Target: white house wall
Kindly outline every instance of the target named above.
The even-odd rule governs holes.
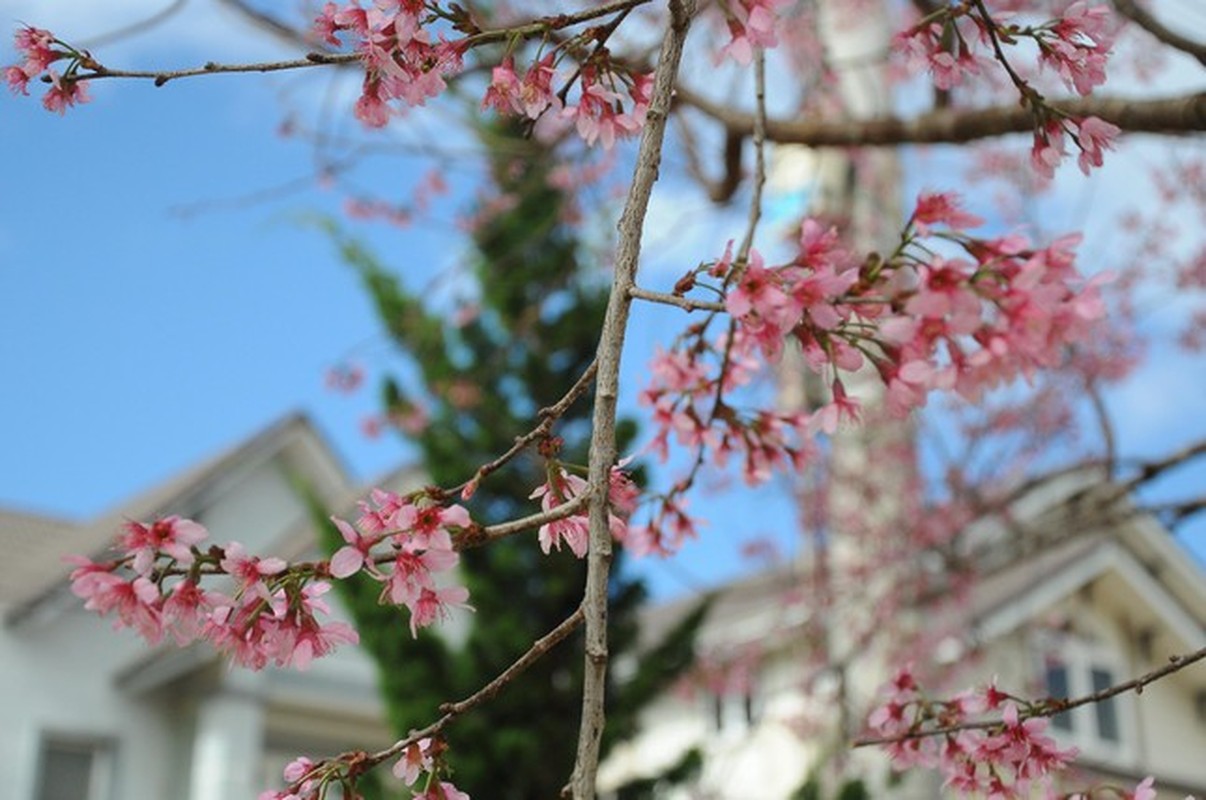
[[[110,741],[113,755],[112,794],[104,800],[173,800],[173,772],[175,725],[171,710],[153,701],[132,699],[116,688],[111,677],[146,647],[128,631],[116,632],[94,615],[78,610],[61,615],[52,625],[0,627],[0,784],[3,796],[19,800],[34,800],[40,744],[45,735]]]
[[[231,541],[238,541],[246,545],[249,551],[258,555],[274,555],[265,548],[277,541],[284,532],[297,522],[306,511],[276,460],[260,464],[245,473],[198,516],[211,535],[211,543],[223,545]]]

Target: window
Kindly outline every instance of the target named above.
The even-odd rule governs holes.
[[[49,738],[43,741],[39,758],[36,800],[108,800],[112,755],[111,747],[104,740],[61,738]]]
[[[1043,671],[1046,694],[1055,699],[1073,698],[1102,691],[1118,683],[1123,673],[1107,649],[1081,640],[1069,639],[1060,643],[1058,647],[1048,649]],[[1124,739],[1124,697],[1117,696],[1073,709],[1051,717],[1051,732],[1061,740],[1078,747],[1090,758],[1121,755],[1127,743]]]
[[[720,733],[738,735],[746,733],[758,723],[758,711],[754,694],[751,688],[711,694],[713,723],[714,729]]]

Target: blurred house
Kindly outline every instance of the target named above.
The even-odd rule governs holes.
[[[0,509],[0,748],[0,796],[14,800],[224,800],[255,797],[266,787],[279,785],[282,766],[299,754],[319,755],[384,746],[392,741],[382,717],[373,662],[355,647],[345,647],[302,672],[267,669],[257,673],[228,667],[208,647],[149,646],[128,630],[115,632],[68,591],[66,554],[100,556],[125,520],[147,521],[173,513],[204,523],[216,544],[238,539],[256,553],[297,557],[316,547],[303,492],[313,492],[330,508],[350,507],[364,489],[353,485],[338,458],[306,417],[294,414],[231,450],[133,499],[99,519],[80,523]],[[404,470],[385,483],[392,488],[414,488],[419,479]]]
[[[948,674],[951,691],[997,679],[1001,689],[1025,696],[1075,697],[1096,692],[1155,669],[1206,645],[1206,573],[1153,518],[1133,513],[1110,514],[1094,523],[1083,515],[1085,503],[1062,503],[1082,486],[1048,487],[1024,499],[1015,512],[1030,530],[1045,533],[1033,551],[984,561],[983,576],[969,588],[900,613],[879,638],[833,645],[842,638],[841,610],[826,608],[808,586],[808,560],[719,588],[696,644],[702,663],[699,681],[650,705],[636,739],[616,747],[603,767],[600,782],[606,791],[680,767],[689,752],[702,764],[694,779],[655,791],[656,797],[728,800],[785,800],[798,797],[836,798],[843,783],[858,778],[871,796],[922,800],[944,796],[938,773],[919,769],[902,780],[891,774],[886,757],[874,747],[849,752],[848,741],[862,732],[866,713],[876,705],[878,690],[901,660],[883,644],[921,631],[932,634],[915,656]],[[1089,786],[1096,780],[1131,788],[1146,776],[1154,775],[1162,798],[1206,797],[1206,664],[1198,663],[1150,685],[1139,696],[1131,692],[1054,717],[1048,730],[1062,745],[1080,748],[1070,788]],[[648,611],[643,634],[652,643],[697,601],[690,598]],[[974,538],[992,545],[1018,531],[980,530]],[[811,778],[819,795],[802,790]]]

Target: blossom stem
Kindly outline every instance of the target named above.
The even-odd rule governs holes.
[[[1054,716],[1080,706],[1100,702],[1129,691],[1140,694],[1147,685],[1187,667],[1206,658],[1206,647],[1185,655],[1176,655],[1169,658],[1169,663],[1133,679],[1115,685],[1099,691],[1072,699],[1057,699],[1043,703],[1036,703],[1019,714],[1019,721],[1027,719]],[[981,730],[998,728],[1005,724],[1002,719],[971,722],[910,731],[896,736],[859,738],[852,742],[852,747],[863,747],[950,734],[963,730]]]

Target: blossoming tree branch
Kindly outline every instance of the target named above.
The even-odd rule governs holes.
[[[799,74],[833,74],[820,32],[824,19],[878,3],[811,3],[788,0],[643,0],[550,4],[356,0],[323,4],[303,37],[308,51],[293,60],[259,63],[214,63],[147,71],[126,70],[46,29],[22,25],[14,36],[21,61],[5,69],[6,84],[18,95],[40,94],[45,109],[61,114],[87,101],[100,80],[152,80],[158,85],[225,74],[345,68],[364,74],[353,114],[367,128],[383,128],[440,101],[452,84],[476,93],[481,113],[513,118],[585,164],[636,139],[614,251],[611,291],[594,364],[524,431],[515,431],[515,445],[454,486],[429,487],[405,496],[376,489],[353,520],[334,519],[345,545],[328,560],[290,563],[232,542],[214,543],[199,523],[177,517],[127,523],[109,559],[78,558],[71,586],[90,608],[134,629],[151,643],[206,641],[243,668],[304,667],[337,647],[358,642],[356,630],[327,616],[329,584],[362,573],[381,584],[380,602],[406,607],[412,632],[441,621],[453,607],[473,608],[473,597],[455,580],[460,551],[512,536],[531,536],[544,553],[565,547],[590,565],[580,608],[473,696],[444,704],[437,719],[383,751],[296,759],[285,771],[286,790],[265,792],[264,800],[312,800],[336,785],[353,798],[359,776],[384,763],[422,798],[456,800],[455,756],[440,739],[443,728],[493,695],[577,628],[585,628],[585,678],[577,759],[564,791],[574,798],[594,797],[608,663],[607,580],[614,545],[645,555],[671,556],[697,530],[687,502],[702,469],[735,464],[750,485],[822,460],[825,443],[875,409],[903,419],[940,392],[975,404],[1000,389],[1065,369],[1071,352],[1104,360],[1107,274],[1086,275],[1078,263],[1076,233],[1047,240],[987,226],[949,186],[928,189],[915,198],[889,249],[869,252],[826,219],[803,219],[787,255],[779,255],[761,220],[770,144],[859,148],[976,141],[1013,133],[1031,137],[1027,168],[1038,182],[1050,181],[1066,158],[1089,176],[1128,132],[1192,135],[1206,127],[1206,94],[1135,100],[1102,93],[1122,27],[1205,64],[1206,48],[1131,2],[918,1],[900,11],[889,55],[898,83],[929,86],[931,110],[909,117],[845,114],[839,98],[818,88],[794,114],[778,98]],[[942,701],[925,695],[909,668],[901,667],[869,720],[862,743],[886,746],[897,765],[940,769],[955,791],[1014,798],[1046,789],[1074,755],[1045,734],[1046,718],[1089,698],[1029,698],[990,684]],[[748,198],[748,223],[721,253],[688,254],[673,290],[657,291],[639,283],[643,231],[673,118],[687,119],[676,146],[712,199]],[[662,493],[641,493],[616,452],[615,424],[629,311],[634,301],[663,305],[685,321],[656,355],[638,398],[655,427],[651,450],[664,460],[678,447],[691,467]],[[547,481],[531,489],[531,515],[489,527],[476,523],[462,504],[516,457],[544,458]],[[824,400],[805,410],[751,402],[749,388],[790,349],[824,387]],[[584,397],[594,404],[589,465],[561,462],[555,432],[562,415]],[[738,100],[717,98],[680,66],[695,57],[746,77]],[[1200,650],[1113,690],[1128,692],[1204,658]],[[1134,787],[1085,788],[1078,796],[1153,798],[1151,780]],[[1203,452],[1199,445],[1166,462],[1141,465],[1127,489]],[[698,151],[713,144],[722,152],[719,177],[708,175]],[[1194,288],[1206,287],[1199,260],[1176,277]],[[1202,507],[1191,499],[1172,510],[1186,517]],[[711,125],[710,142],[696,128]]]

